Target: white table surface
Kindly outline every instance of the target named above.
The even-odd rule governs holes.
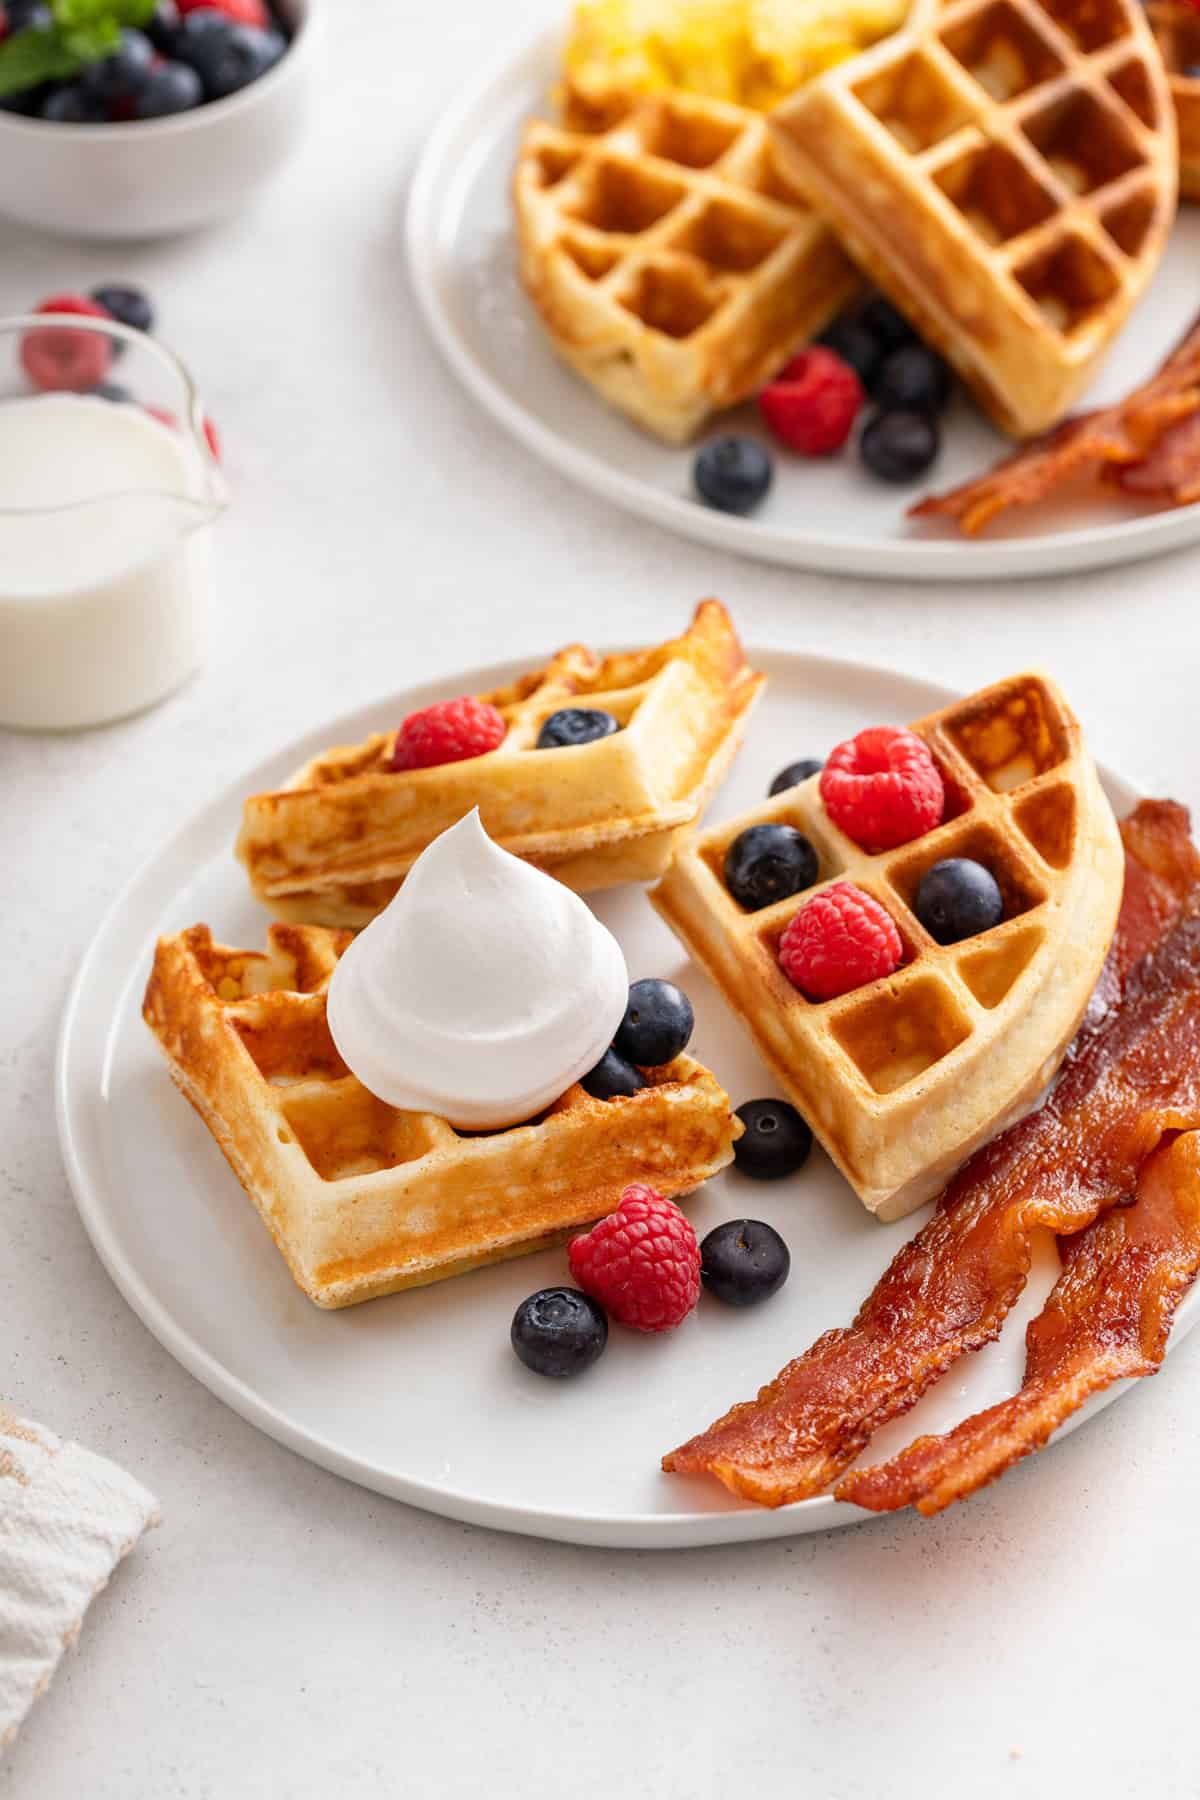
[[[665,634],[703,592],[721,594],[751,640],[889,663],[967,688],[1034,661],[1066,682],[1099,754],[1155,792],[1198,803],[1196,555],[1075,580],[955,591],[846,583],[743,564],[677,541],[574,492],[481,420],[435,359],[406,294],[400,227],[415,152],[466,68],[546,15],[544,0],[468,0],[436,10],[405,0],[336,0],[321,128],[267,199],[219,230],[147,248],[84,250],[0,226],[0,312],[60,288],[128,275],[155,291],[165,336],[193,363],[224,435],[235,505],[221,533],[213,655],[200,678],[150,716],[80,737],[0,737],[0,898],[7,942],[0,1047],[0,1390],[21,1409],[125,1463],[161,1496],[165,1520],[94,1605],[81,1640],[0,1769],[2,1800],[240,1800],[244,1796],[527,1794],[694,1800],[781,1787],[819,1800],[948,1794],[992,1796],[1196,1794],[1194,1663],[1200,1332],[1152,1380],[1064,1444],[933,1523],[906,1514],[830,1535],[728,1550],[613,1555],[488,1534],[405,1509],[309,1466],[244,1424],[173,1363],[117,1296],[83,1236],[59,1162],[50,1093],[54,1032],[73,966],[114,894],[177,821],[248,763],[331,712],[442,671],[582,635],[632,642]]]

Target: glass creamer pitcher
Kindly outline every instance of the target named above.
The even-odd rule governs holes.
[[[25,729],[62,729],[102,723],[142,709],[165,697],[194,671],[202,657],[208,586],[209,527],[227,503],[227,491],[206,436],[201,400],[187,370],[172,353],[145,335],[115,322],[56,313],[0,320],[0,724]]]

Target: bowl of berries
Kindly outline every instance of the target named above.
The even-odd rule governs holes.
[[[314,0],[0,0],[0,214],[54,233],[98,240],[147,238],[197,227],[234,210],[278,170],[304,129],[312,93]]]

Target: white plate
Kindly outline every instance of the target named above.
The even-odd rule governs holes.
[[[852,1523],[866,1515],[823,1496],[773,1513],[736,1502],[714,1483],[663,1476],[658,1457],[759,1386],[826,1328],[848,1321],[915,1221],[884,1228],[869,1218],[821,1152],[787,1182],[761,1185],[732,1172],[710,1183],[688,1207],[700,1233],[729,1216],[762,1216],[782,1231],[794,1258],[789,1284],[765,1307],[739,1315],[706,1297],[679,1331],[657,1340],[614,1329],[606,1356],[580,1381],[558,1385],[524,1371],[507,1344],[511,1314],[524,1295],[568,1276],[564,1251],[548,1252],[338,1313],[320,1312],[302,1296],[204,1127],[175,1091],[138,1010],[156,934],[206,920],[227,943],[259,945],[266,922],[230,852],[244,794],[270,787],[328,742],[351,742],[450,691],[485,691],[531,663],[463,673],[328,723],[255,770],[196,815],[137,876],[105,920],[84,960],[64,1018],[57,1077],[60,1132],[67,1168],[85,1226],[114,1281],[148,1327],[183,1365],[243,1416],[301,1454],[364,1485],[456,1518],[549,1537],[612,1546],[682,1546],[777,1536]],[[737,766],[713,812],[726,817],[759,799],[777,769],[802,755],[819,754],[866,723],[911,719],[945,702],[946,692],[922,680],[794,654],[754,654],[772,678]],[[595,899],[626,950],[632,978],[655,973],[681,981],[697,1007],[696,1053],[716,1070],[736,1102],[774,1091],[746,1037],[636,888]],[[875,1441],[873,1454],[950,1425],[1019,1385],[1024,1324],[1045,1298],[1056,1272],[1053,1245],[1046,1239],[1025,1296],[999,1342],[964,1363],[911,1414]],[[1119,809],[1133,804],[1134,790],[1114,778],[1108,788]],[[1189,1305],[1175,1326],[1176,1341],[1200,1309]]]
[[[502,425],[554,468],[627,510],[683,535],[747,556],[797,566],[885,579],[990,579],[1109,566],[1180,546],[1200,538],[1200,505],[1153,514],[1102,499],[1024,522],[1018,513],[977,542],[929,532],[905,520],[905,509],[923,489],[895,489],[866,475],[853,456],[818,462],[778,453],[774,491],[753,519],[738,519],[705,508],[690,497],[691,451],[659,445],[609,409],[555,357],[517,281],[507,190],[520,121],[543,108],[556,74],[558,35],[550,32],[504,59],[468,89],[430,137],[414,180],[408,215],[408,255],[413,285],[433,335],[460,380]],[[1191,322],[1200,303],[1200,208],[1183,209],[1156,279],[1119,340],[1088,402],[1115,400],[1147,377]],[[946,488],[988,468],[1011,447],[960,396],[947,419],[945,449],[929,485]],[[735,427],[763,436],[749,408],[731,416]]]

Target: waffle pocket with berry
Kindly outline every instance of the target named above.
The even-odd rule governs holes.
[[[237,850],[255,893],[276,916],[295,922],[355,928],[365,925],[391,901],[419,854],[442,832],[476,807],[493,840],[581,893],[663,873],[678,835],[700,817],[735,756],[765,678],[750,668],[728,613],[715,599],[701,602],[687,631],[664,644],[599,658],[577,643],[502,690],[439,704],[358,745],[326,749],[277,790],[246,801]]]
[[[1056,1070],[1100,976],[1119,910],[1123,876],[1120,837],[1077,722],[1058,688],[1044,675],[1023,673],[922,719],[908,731],[867,731],[835,751],[822,771],[728,823],[692,836],[650,898],[750,1031],[759,1050],[867,1208],[884,1221],[899,1218],[938,1192],[970,1153],[1034,1103]]]

